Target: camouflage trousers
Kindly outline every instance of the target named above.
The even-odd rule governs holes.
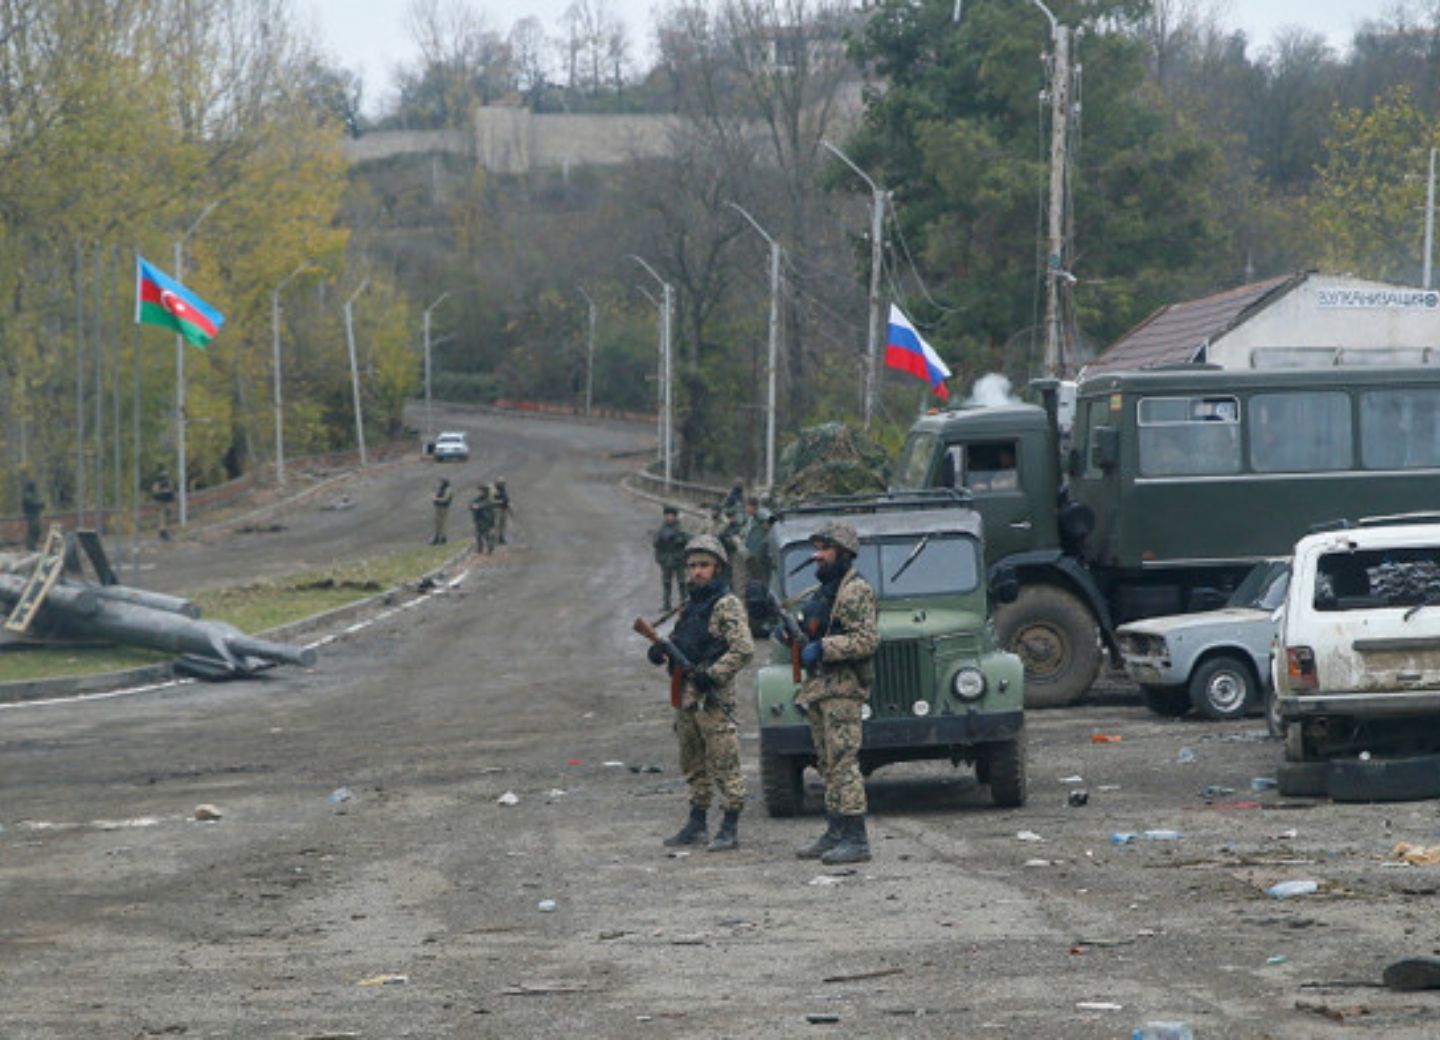
[[[481,527],[478,523],[475,527],[476,551],[482,553],[491,553],[495,546],[493,527]]]
[[[866,794],[858,760],[862,737],[861,701],[850,698],[831,697],[809,704],[808,714],[819,770],[825,782],[825,803],[827,813],[851,816],[865,814],[867,809]]]
[[[673,586],[677,599],[673,602],[677,602],[684,597],[684,568],[682,564],[673,566],[662,565],[662,610],[670,610],[673,604],[671,591]]]
[[[701,708],[695,704],[675,711],[674,731],[679,744],[681,768],[690,791],[690,805],[695,808],[708,809],[714,793],[719,795],[720,809],[738,811],[743,807],[745,791],[740,765],[739,739],[736,724],[728,719],[719,707]]]

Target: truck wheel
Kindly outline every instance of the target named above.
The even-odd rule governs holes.
[[[1195,671],[1189,682],[1189,697],[1196,711],[1208,718],[1218,720],[1242,718],[1253,702],[1257,683],[1248,665],[1238,658],[1223,653],[1205,660]]]
[[[1022,588],[1016,600],[999,608],[996,617],[997,636],[1001,644],[1022,659],[1025,669],[1025,708],[1037,708],[1063,706],[1078,702],[1085,694],[1098,671],[1101,659],[1097,626],[1086,607],[1070,593],[1054,586],[1037,585]]]
[[[985,754],[986,774],[991,791],[992,801],[997,807],[1010,808],[1024,806],[1026,799],[1026,780],[1025,739],[1023,733],[1012,740],[989,745]]]
[[[804,798],[803,773],[805,764],[803,759],[763,752],[759,760],[763,795],[767,812],[772,817],[791,817],[803,812]]]
[[[1285,761],[1277,767],[1277,788],[1280,794],[1287,797],[1324,797],[1328,792],[1328,782],[1330,763],[1326,761],[1300,762]]]
[[[1187,687],[1166,687],[1150,685],[1142,685],[1141,690],[1143,699],[1151,712],[1162,717],[1177,718],[1186,714],[1191,709],[1191,696]]]

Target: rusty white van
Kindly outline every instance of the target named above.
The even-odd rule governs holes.
[[[1324,777],[1332,779],[1350,762],[1366,774],[1378,774],[1397,761],[1440,793],[1440,514],[1371,518],[1353,526],[1305,536],[1295,545],[1291,582],[1278,626],[1272,676],[1274,687],[1273,719],[1283,733],[1286,772],[1294,793],[1323,793]]]

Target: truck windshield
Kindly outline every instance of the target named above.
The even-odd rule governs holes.
[[[1227,607],[1258,609],[1272,612],[1284,603],[1289,581],[1289,563],[1284,561],[1267,561],[1255,565],[1236,588],[1227,601]]]
[[[926,486],[935,453],[939,440],[935,434],[924,432],[917,432],[910,435],[903,448],[893,481],[894,488],[898,490],[922,488]],[[954,480],[944,486],[953,486]]]
[[[979,547],[974,538],[958,534],[923,533],[862,542],[855,567],[882,599],[905,597],[966,593],[977,589],[980,574]],[[814,551],[808,543],[794,543],[784,550],[785,597],[792,597],[816,584],[814,564],[806,562]],[[900,569],[924,538],[929,540],[910,568]]]

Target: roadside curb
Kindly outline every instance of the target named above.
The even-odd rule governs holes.
[[[175,673],[172,661],[120,671],[0,683],[0,705],[108,692],[130,686],[173,681],[194,681]],[[441,577],[472,553],[468,547],[448,557],[440,566],[410,583],[395,586],[353,602],[254,635],[275,641],[288,642],[300,637],[321,634],[330,635],[342,625],[349,623],[380,607],[391,605],[409,592],[415,599],[427,594],[413,591],[412,585],[429,581],[439,586]]]

